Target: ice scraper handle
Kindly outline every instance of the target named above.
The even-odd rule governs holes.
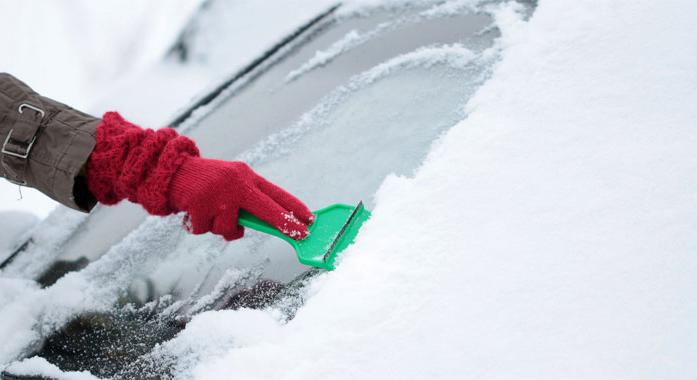
[[[293,245],[295,245],[295,240],[279,231],[279,230],[270,224],[263,221],[252,214],[244,210],[240,210],[238,218],[238,224],[267,234],[279,237]]]

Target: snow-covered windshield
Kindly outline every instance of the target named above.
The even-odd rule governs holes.
[[[300,267],[284,243],[255,233],[229,244],[215,236],[190,236],[181,229],[181,217],[148,217],[129,204],[94,210],[89,217],[61,208],[11,248],[0,263],[0,365],[6,380],[123,378],[134,379],[424,379],[437,378],[536,379],[694,379],[697,375],[697,255],[697,155],[697,43],[697,5],[685,0],[670,3],[645,1],[349,0],[243,70],[232,58],[228,80],[221,84],[177,127],[200,140],[205,155],[246,161],[317,208],[329,203],[365,201],[373,212],[333,273]],[[235,13],[220,10],[242,4],[257,11],[237,33],[265,21],[257,42],[290,19],[306,21],[335,5],[328,0],[248,1],[210,0],[204,8],[209,15],[180,46],[182,59],[206,58],[204,52],[225,48],[235,34],[226,21]],[[295,11],[309,4],[320,8],[301,16]]]

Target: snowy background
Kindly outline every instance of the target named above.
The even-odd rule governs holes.
[[[180,354],[182,373],[200,378],[293,378],[662,379],[693,379],[697,377],[697,126],[697,7],[693,1],[540,1],[534,15],[525,22],[514,4],[503,5],[494,13],[503,37],[496,43],[502,57],[492,76],[466,105],[468,116],[441,138],[413,177],[389,176],[378,191],[373,216],[336,271],[316,279],[311,297],[293,320],[283,325],[265,311],[249,310],[200,313],[167,348]],[[0,1],[0,14],[17,16],[0,24],[1,45],[0,70],[14,73],[45,94],[97,114],[113,107],[131,118],[155,126],[164,122],[190,99],[235,68],[220,63],[243,64],[283,33],[328,5],[317,1],[265,3],[238,0],[227,38],[240,49],[211,56],[183,67],[162,58],[199,2],[191,0],[172,6],[170,1],[140,3],[123,10],[117,2],[55,2],[38,6],[38,2]],[[22,202],[15,202],[16,186],[2,185],[2,208],[25,210],[43,217],[53,205],[25,189]],[[9,300],[14,288],[0,289],[0,300]],[[25,27],[42,19],[46,30]],[[43,46],[40,60],[32,46]],[[63,53],[44,59],[54,48]],[[246,32],[259,31],[252,41]]]

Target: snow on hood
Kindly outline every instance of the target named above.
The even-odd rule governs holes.
[[[513,4],[497,11],[503,57],[493,76],[467,105],[470,114],[436,145],[414,178],[389,177],[380,189],[373,215],[337,270],[316,280],[314,294],[293,320],[281,327],[265,318],[250,318],[248,310],[201,313],[180,336],[167,344],[183,352],[199,338],[212,344],[195,346],[201,359],[183,370],[182,377],[213,378],[485,378],[693,378],[697,373],[696,281],[697,207],[693,184],[697,183],[697,107],[697,45],[692,44],[697,7],[685,0],[673,6],[657,2],[616,1],[541,2],[529,22],[522,22]],[[251,340],[247,331],[268,331]],[[208,339],[218,330],[225,339]]]
[[[61,380],[98,380],[98,378],[85,371],[65,371],[67,372],[62,371],[57,367],[44,359],[39,357],[33,357],[13,364],[7,368],[12,374],[30,377],[33,376],[51,376],[52,379]]]

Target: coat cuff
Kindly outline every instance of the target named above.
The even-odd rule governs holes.
[[[88,212],[96,205],[97,201],[93,194],[88,189],[84,169],[95,146],[96,138],[95,140],[94,131],[101,120],[94,118],[90,118],[93,120],[86,120],[77,128],[73,130],[70,142],[68,147],[56,166],[55,177],[53,181],[53,189],[54,199],[66,206],[79,211]]]

